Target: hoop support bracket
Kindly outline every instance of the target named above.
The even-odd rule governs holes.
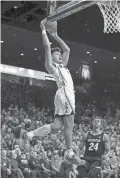
[[[96,1],[89,1],[84,0],[80,1],[73,1],[64,5],[61,7],[55,10],[55,11],[51,16],[50,14],[47,18],[47,20],[51,22],[60,20],[61,19],[77,12],[93,5],[96,4]]]

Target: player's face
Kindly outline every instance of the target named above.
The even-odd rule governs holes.
[[[62,62],[62,56],[60,52],[56,51],[52,53],[52,58],[53,62],[58,63],[56,64],[61,64]]]
[[[93,127],[97,128],[101,128],[101,120],[99,119],[95,119],[93,122]]]

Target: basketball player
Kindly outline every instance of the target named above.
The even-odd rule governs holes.
[[[93,127],[92,131],[89,132],[84,135],[80,144],[80,150],[82,151],[85,145],[85,153],[83,159],[87,162],[83,165],[78,167],[78,170],[79,174],[78,178],[84,178],[87,174],[87,173],[89,174],[89,178],[96,178],[98,173],[99,169],[95,169],[95,167],[100,167],[101,165],[101,158],[108,155],[110,151],[110,141],[108,135],[105,134],[102,130],[102,119],[98,117],[96,117],[93,121]]]
[[[43,42],[44,47],[45,51],[45,67],[49,74],[51,74],[54,78],[57,84],[58,88],[57,92],[56,93],[54,102],[55,108],[55,119],[54,123],[45,125],[27,134],[28,137],[35,137],[33,136],[43,137],[48,134],[52,132],[54,132],[60,129],[64,126],[64,136],[66,144],[67,151],[66,152],[67,158],[76,164],[80,164],[81,165],[84,161],[78,158],[75,154],[72,149],[72,135],[74,123],[75,105],[75,99],[73,81],[71,75],[69,71],[66,67],[68,63],[69,59],[70,49],[65,43],[57,34],[57,24],[56,22],[55,32],[51,33],[52,37],[58,42],[61,48],[57,47],[52,49],[51,48],[49,40],[47,35],[45,26],[46,20],[45,20],[41,22],[41,26]],[[61,54],[61,49],[62,49],[63,52]],[[52,27],[52,22],[51,25]]]

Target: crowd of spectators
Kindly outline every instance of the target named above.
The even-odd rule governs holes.
[[[27,140],[23,139],[25,132],[36,129],[44,124],[52,123],[54,119],[54,109],[50,103],[45,99],[46,103],[39,106],[39,101],[35,102],[36,98],[32,96],[33,91],[36,92],[36,86],[25,86],[17,83],[13,83],[8,81],[2,81],[1,90],[2,88],[2,97],[1,102],[2,106],[1,111],[1,169],[2,177],[5,178],[11,176],[12,178],[16,177],[21,178],[41,178],[58,177],[62,177],[65,172],[65,168],[62,165],[64,159],[65,145],[64,137],[62,130],[55,133],[50,134],[42,138],[34,137],[30,144]],[[97,103],[93,97],[91,101],[83,102],[79,103],[76,107],[75,123],[74,127],[73,138],[73,146],[75,151],[78,156],[82,156],[79,150],[79,145],[83,134],[91,130],[91,121],[97,116],[103,117],[104,122],[104,131],[109,135],[111,143],[111,155],[109,159],[109,162],[111,169],[117,168],[117,172],[119,172],[120,166],[120,117],[119,102],[117,105],[108,103],[104,106]],[[47,90],[40,88],[41,93],[40,91],[39,95],[40,101],[50,95]],[[70,166],[73,176],[75,176],[74,169]],[[31,93],[30,87],[33,89]]]

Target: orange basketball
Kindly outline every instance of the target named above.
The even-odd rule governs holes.
[[[53,33],[57,33],[57,22],[56,21],[54,22],[46,22],[45,25],[47,31]]]

